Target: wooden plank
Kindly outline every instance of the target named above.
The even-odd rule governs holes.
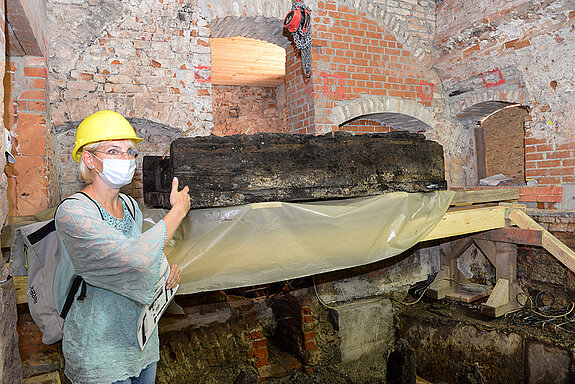
[[[497,255],[496,244],[492,241],[480,239],[474,237],[474,241],[476,245],[479,249],[487,258],[495,268],[497,261]]]
[[[486,171],[486,156],[485,158],[486,148],[484,136],[484,129],[481,127],[476,127],[474,131],[475,137],[477,171],[478,179],[482,179],[487,176]]]
[[[543,235],[542,242],[542,246],[556,258],[565,266],[573,272],[575,272],[575,252],[564,244],[525,213],[519,210],[511,209],[509,212],[509,219],[516,225],[521,228],[536,230],[542,231]]]
[[[172,176],[178,177],[181,186],[189,185],[193,208],[199,208],[236,205],[269,201],[304,201],[369,196],[395,191],[418,192],[446,189],[443,150],[438,143],[427,140],[421,135],[404,132],[356,135],[337,132],[321,136],[297,134],[265,133],[251,135],[209,136],[179,138],[172,142],[169,157],[163,160],[156,156],[145,156],[143,163],[143,186],[145,203],[152,206],[170,208],[169,197]]]
[[[59,372],[55,371],[56,372],[53,372],[41,375],[23,379],[22,382],[24,384],[60,384],[61,382]]]
[[[211,84],[259,86],[274,87],[285,83],[285,49],[274,44],[259,40],[237,36],[229,38],[210,38],[211,60]]]
[[[516,200],[519,198],[519,188],[498,188],[496,189],[487,189],[473,190],[457,191],[451,205],[468,205],[480,203],[494,202]]]
[[[450,211],[448,210],[442,219],[431,232],[422,241],[451,237],[505,227],[505,218],[506,208],[503,206],[472,208],[464,210]]]
[[[472,237],[475,239],[479,239],[491,241],[511,243],[525,245],[542,246],[543,233],[541,230],[517,228],[518,227],[507,227],[503,228],[500,228],[477,234]]]
[[[464,289],[466,287],[460,287],[454,292],[448,294],[444,297],[447,299],[460,302],[469,303],[473,302],[488,296],[491,294],[492,290],[486,290],[482,292],[471,292]]]
[[[19,304],[27,303],[27,296],[26,292],[27,282],[27,276],[16,276],[14,277],[13,278],[15,283],[16,299],[16,303]]]
[[[499,279],[496,284],[489,298],[486,303],[481,305],[481,311],[482,313],[492,317],[498,317],[502,315],[509,310],[510,303],[509,296],[510,289],[509,285],[509,281],[506,279]]]

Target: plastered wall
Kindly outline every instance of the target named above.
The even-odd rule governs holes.
[[[457,185],[465,184],[460,168],[466,161],[467,152],[461,145],[457,128],[446,113],[441,85],[431,65],[435,2],[429,1],[412,2],[330,1],[308,2],[313,11],[312,76],[306,80],[302,75],[300,53],[282,32],[281,23],[292,3],[285,1],[184,2],[172,0],[159,3],[149,0],[138,2],[107,1],[104,6],[86,0],[76,2],[71,13],[68,4],[48,0],[49,44],[49,71],[51,118],[54,125],[80,120],[90,113],[103,108],[113,109],[129,117],[142,118],[186,131],[192,136],[214,133],[213,91],[210,80],[210,35],[226,36],[225,27],[243,35],[263,39],[286,47],[286,106],[288,132],[320,134],[339,129],[340,124],[364,115],[387,112],[406,117],[405,122],[418,121],[428,137],[445,144],[448,180]],[[281,27],[257,33],[262,18]],[[232,20],[243,20],[240,27],[232,28]],[[393,123],[398,126],[403,123],[400,118]]]
[[[447,94],[447,101],[452,114],[456,115],[467,108],[480,102],[496,100],[518,103],[530,107],[530,115],[525,124],[525,134],[526,178],[537,180],[540,185],[554,185],[573,181],[575,168],[575,124],[570,116],[573,109],[575,86],[573,75],[575,39],[573,35],[575,12],[571,1],[521,1],[461,2],[448,0],[440,3],[437,10],[437,34],[435,38],[436,60],[435,65]]]

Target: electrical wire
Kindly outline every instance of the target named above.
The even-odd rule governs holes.
[[[326,308],[334,310],[349,306],[356,305],[379,302],[385,298],[381,297],[377,299],[361,301],[359,302],[352,302],[344,304],[337,306],[331,306],[323,301],[318,292],[315,280],[315,276],[312,276],[314,290],[319,302]]]
[[[554,308],[555,301],[555,297],[550,291],[540,291],[534,298],[524,293],[520,293],[516,295],[516,301],[521,307],[517,310],[506,314],[505,316],[508,317],[517,324],[523,326],[540,326],[543,328],[559,329],[571,334],[575,334],[575,303],[571,302],[567,308]],[[541,305],[545,295],[552,298],[551,304]],[[526,300],[522,303],[519,298],[526,295]]]
[[[381,297],[377,299],[352,302],[344,304],[337,306],[331,306],[324,302],[318,293],[316,284],[315,280],[315,276],[313,276],[313,282],[314,290],[319,302],[325,307],[329,309],[337,309],[349,306],[356,305],[371,303],[377,302],[382,300],[386,297]],[[404,302],[398,299],[392,298],[390,299],[394,301],[407,306],[413,305],[419,302],[434,282],[443,281],[443,280],[452,281],[460,285],[475,285],[472,283],[464,283],[460,282],[455,279],[446,277],[441,279],[432,281],[431,283],[427,285],[416,301],[412,302]]]
[[[444,278],[440,278],[442,279],[432,281],[423,291],[416,301],[412,302],[404,302],[397,299],[391,299],[403,305],[409,306],[417,303],[422,299],[426,292],[431,286],[434,282],[445,281],[451,281],[459,285],[464,286],[473,286],[476,284],[472,283],[464,283],[456,280],[456,279],[446,277]]]

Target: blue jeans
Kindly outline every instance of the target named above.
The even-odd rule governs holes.
[[[127,379],[123,381],[118,381],[112,384],[154,384],[155,382],[157,364],[158,363],[154,362],[141,371],[140,375],[137,377],[132,377]]]

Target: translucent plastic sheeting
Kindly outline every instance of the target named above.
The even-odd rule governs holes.
[[[408,249],[423,239],[443,217],[454,195],[450,190],[425,193],[413,193],[397,192],[372,197],[300,203],[269,202],[229,207],[192,210],[183,222],[165,252],[170,262],[178,264],[182,270],[182,276],[179,294],[186,294],[262,284],[286,280],[367,264],[394,256]],[[161,219],[160,212],[156,212],[152,218]]]

